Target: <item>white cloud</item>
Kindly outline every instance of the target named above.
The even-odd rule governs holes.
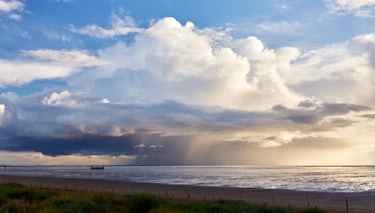
[[[24,55],[28,57],[28,58],[20,60],[10,60],[0,59],[0,87],[20,85],[25,84],[38,79],[49,79],[66,77],[74,73],[80,72],[82,68],[105,65],[107,63],[89,55],[85,52],[74,50],[70,51],[62,50],[35,50],[31,51],[23,51]]]
[[[61,41],[65,43],[70,43],[71,41],[70,37],[66,36],[67,35],[62,35],[52,31],[48,31],[44,30],[43,32],[42,30],[43,35],[47,38],[49,39]]]
[[[3,124],[3,122],[5,115],[5,105],[4,104],[0,104],[0,126],[4,125]]]
[[[113,46],[99,52],[99,56],[102,60],[109,61],[111,65],[106,67],[106,70],[98,70],[84,73],[79,79],[70,79],[70,83],[82,87],[92,95],[99,95],[117,101],[125,101],[129,103],[153,103],[165,100],[174,100],[185,103],[192,103],[200,105],[216,105],[239,109],[266,109],[278,104],[292,105],[297,103],[302,99],[286,87],[278,72],[289,67],[290,62],[298,56],[298,50],[291,48],[283,48],[275,50],[265,48],[260,40],[252,43],[252,38],[242,40],[226,41],[231,45],[225,46],[215,42],[215,35],[205,33],[199,30],[190,21],[183,26],[173,18],[165,18],[156,22],[142,32],[136,35],[134,43],[128,45],[120,42]],[[92,85],[82,85],[83,79],[91,79]]]
[[[44,105],[63,106],[71,107],[80,106],[80,104],[75,100],[71,98],[72,94],[71,93],[67,91],[64,91],[60,93],[55,93],[55,92],[50,95],[50,97],[45,97],[43,98],[42,103]]]
[[[11,123],[13,118],[13,114],[9,108],[9,106],[5,103],[0,103],[0,127],[2,127],[6,126]],[[0,102],[3,102],[3,99],[0,99]]]
[[[16,101],[19,97],[16,93],[12,92],[6,92],[1,94],[0,93],[0,97],[4,98],[11,101]]]
[[[78,92],[72,93],[68,91],[64,90],[66,91],[58,92],[54,92],[48,96],[43,97],[42,102],[41,100],[42,105],[57,106],[61,106],[75,108],[81,108],[87,106],[99,104],[110,104],[109,100],[105,98],[101,99],[95,98],[91,98],[85,97],[82,93]]]
[[[302,27],[302,25],[300,22],[296,21],[292,22],[282,21],[280,22],[268,22],[259,24],[255,27],[257,27],[259,31],[265,32],[278,33],[290,33],[294,32]]]
[[[131,33],[135,33],[142,32],[143,29],[139,28],[137,28],[132,18],[128,16],[124,18],[120,18],[119,16],[113,14],[112,17],[112,24],[111,29],[106,29],[94,24],[85,26],[86,27],[81,28],[77,28],[73,26],[71,27],[71,31],[80,34],[87,35],[93,37],[102,39],[107,38],[130,34]]]
[[[335,4],[341,8],[339,9],[354,10],[358,9],[362,7],[375,5],[375,1],[373,0],[354,0],[356,1],[350,0],[329,0],[328,2]]]
[[[15,20],[21,20],[22,18],[23,17],[17,14],[13,13],[9,15],[9,18]]]
[[[370,64],[375,62],[373,44],[375,40],[373,35],[366,35],[355,38],[351,41],[328,45],[322,48],[305,51],[292,47],[284,47],[277,49],[267,48],[262,41],[255,37],[240,39],[231,38],[226,32],[213,30],[200,30],[188,21],[184,26],[173,18],[165,18],[155,22],[148,28],[136,35],[133,43],[127,44],[120,42],[99,52],[99,58],[110,63],[104,70],[100,68],[89,72],[85,72],[77,78],[69,79],[69,83],[81,89],[91,96],[106,98],[112,102],[152,104],[161,102],[165,100],[174,100],[183,103],[210,106],[219,106],[236,109],[247,110],[266,110],[277,104],[293,107],[303,100],[309,99],[327,102],[339,102],[363,104],[373,106],[375,102],[373,95],[375,82]],[[361,56],[351,50],[351,44],[364,53]]]
[[[373,16],[373,12],[375,8],[375,0],[323,0],[326,4],[332,11],[332,12],[340,14],[353,14],[356,16],[364,17],[368,17]]]
[[[360,56],[350,50],[349,41],[344,43],[334,44],[318,49],[305,52],[298,60],[293,63],[289,74],[284,76],[289,87],[294,89],[308,97],[316,99],[320,101],[354,103],[368,105],[372,106],[375,102],[371,100],[373,95],[372,70],[369,65],[369,61],[367,57]]]
[[[267,48],[262,41],[255,37],[240,39],[231,38],[225,31],[210,30],[210,34],[205,30],[198,29],[193,23],[189,22],[183,25],[173,18],[164,18],[153,23],[147,28],[135,35],[134,43],[126,44],[121,42],[100,51],[98,58],[86,55],[78,58],[79,52],[32,51],[25,52],[30,56],[44,62],[52,62],[60,66],[74,62],[78,67],[98,65],[97,60],[109,62],[104,68],[93,69],[68,79],[69,84],[89,96],[107,100],[111,102],[151,104],[158,103],[168,100],[174,100],[182,103],[209,106],[219,106],[244,110],[267,110],[278,104],[293,107],[303,100],[310,99],[326,102],[346,102],[372,105],[375,101],[371,100],[374,84],[369,62],[374,61],[372,51],[373,35],[367,35],[354,38],[352,44],[365,54],[359,55],[350,49],[350,42],[328,45],[319,49],[303,51],[293,47],[285,47],[277,49]]]
[[[3,12],[8,13],[14,11],[22,11],[24,6],[23,3],[17,0],[9,0],[11,1],[5,0],[0,0],[0,12]]]
[[[11,19],[16,20],[20,20],[23,18],[19,15],[14,12],[18,12],[23,11],[24,5],[23,3],[17,0],[0,0],[0,16],[3,12],[3,14],[8,14],[8,17]]]
[[[104,104],[110,103],[108,99],[105,98],[101,100],[101,103],[106,103]]]
[[[139,144],[134,147],[136,148],[145,148],[147,146],[144,144]]]
[[[101,66],[106,64],[106,62],[98,59],[97,57],[89,55],[88,53],[84,51],[74,50],[69,51],[65,50],[56,50],[44,49],[41,49],[37,50],[27,50],[22,52],[28,56],[30,56],[34,59],[46,62],[49,62],[58,65],[64,65],[64,66],[68,65],[76,67],[84,67]]]
[[[353,39],[353,46],[364,53],[364,56],[367,57],[371,65],[375,68],[375,34],[367,34],[365,35],[358,36],[354,38]]]

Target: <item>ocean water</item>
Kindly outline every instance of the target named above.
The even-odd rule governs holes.
[[[18,166],[14,167],[0,168],[0,174],[27,176],[63,177],[68,178],[83,178],[113,180],[121,180],[141,182],[196,185],[209,186],[220,186],[250,188],[285,189],[308,191],[343,192],[354,192],[375,191],[375,166],[268,166],[105,166],[105,170],[90,170],[90,166]]]

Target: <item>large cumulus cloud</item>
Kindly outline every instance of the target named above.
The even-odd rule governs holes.
[[[215,35],[205,33],[198,29],[190,21],[183,25],[173,18],[165,18],[158,21],[142,32],[136,35],[133,43],[127,44],[120,42],[113,46],[101,51],[99,55],[101,59],[108,61],[110,65],[92,72],[83,72],[79,76],[75,76],[69,81],[72,86],[80,86],[92,95],[97,95],[118,101],[123,101],[137,103],[153,103],[162,100],[175,100],[180,102],[207,105],[217,105],[237,109],[259,109],[277,104],[293,105],[302,99],[299,95],[288,89],[278,71],[283,69],[287,69],[291,61],[299,55],[298,50],[291,48],[283,48],[277,51],[266,49],[261,41],[253,37],[244,40],[232,41],[228,38],[229,45],[221,45],[225,42],[216,43]],[[83,79],[90,79],[86,84],[82,86]]]

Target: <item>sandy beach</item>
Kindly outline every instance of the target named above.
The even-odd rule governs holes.
[[[224,199],[243,200],[247,202],[263,205],[275,205],[295,208],[312,207],[316,207],[336,212],[346,212],[346,198],[348,202],[349,212],[356,213],[373,213],[375,209],[375,193],[371,192],[355,193],[338,193],[310,192],[276,189],[237,188],[225,187],[215,187],[182,185],[175,185],[148,183],[129,182],[124,181],[89,179],[69,178],[37,177],[16,176],[0,175],[0,180],[2,183],[11,182],[17,182],[35,188],[52,189],[72,191],[101,191],[111,193],[147,193],[175,199],[195,199],[199,200]]]

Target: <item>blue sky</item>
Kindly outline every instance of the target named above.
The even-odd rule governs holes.
[[[182,23],[190,21],[200,28],[213,27],[233,27],[233,36],[246,37],[250,35],[261,36],[270,47],[277,47],[296,44],[303,47],[320,46],[326,44],[346,41],[357,35],[374,32],[373,18],[358,17],[351,15],[338,15],[331,12],[324,2],[303,0],[304,1],[253,1],[247,0],[235,1],[223,0],[219,2],[213,0],[199,1],[107,1],[92,0],[89,5],[84,1],[63,1],[43,0],[41,1],[25,1],[23,11],[18,13],[22,16],[22,21],[9,19],[3,14],[0,28],[3,42],[1,44],[1,55],[9,55],[11,51],[16,51],[22,49],[38,49],[42,48],[61,49],[80,48],[92,50],[104,47],[112,42],[110,41],[91,40],[86,36],[76,35],[69,30],[69,26],[73,25],[78,27],[93,24],[109,28],[111,14],[116,14],[120,16],[130,16],[134,18],[138,26],[145,27],[149,25],[150,20],[156,20],[166,17],[173,17]],[[290,29],[283,29],[284,31],[281,36],[277,29],[270,31],[260,29],[259,24],[269,25],[282,22],[289,23]],[[62,42],[52,35],[65,35],[70,41]]]
[[[68,0],[0,0],[0,151],[0,160],[20,164],[83,164],[88,163],[117,164],[370,164],[375,161],[372,127],[375,121],[374,83],[375,53],[375,1],[325,0],[318,1],[304,0],[237,0],[174,1],[124,0],[94,0],[90,1]],[[316,151],[323,156],[316,160]]]

